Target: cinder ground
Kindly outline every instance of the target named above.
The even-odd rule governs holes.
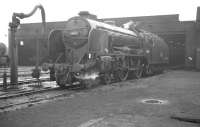
[[[103,86],[79,92],[68,98],[57,100],[18,110],[9,112],[0,113],[0,127],[196,127],[200,126],[198,123],[186,122],[184,120],[191,119],[200,120],[200,72],[184,71],[170,71],[160,75],[144,78],[139,80],[135,80],[118,83],[108,86]],[[142,103],[142,99],[158,99],[163,100],[164,104],[148,104]],[[174,119],[172,117],[184,118],[183,121]]]

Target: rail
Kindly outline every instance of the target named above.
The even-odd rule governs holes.
[[[38,82],[38,79],[29,78],[31,79],[21,80],[23,81],[18,81],[18,85],[29,84],[34,83],[43,82],[50,81],[50,78],[40,78]],[[13,85],[11,83],[11,82],[7,82],[7,86]],[[3,87],[3,83],[0,83],[0,87]]]

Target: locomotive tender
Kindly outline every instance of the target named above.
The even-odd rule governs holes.
[[[143,30],[139,30],[132,27],[132,30],[127,29],[104,23],[97,20],[87,18],[79,16],[70,18],[67,22],[64,30],[53,30],[49,35],[49,58],[52,64],[44,64],[52,67],[55,72],[55,78],[58,85],[62,87],[75,84],[78,82],[87,86],[87,81],[90,80],[100,79],[103,83],[108,84],[113,81],[122,81],[127,79],[128,77],[133,76],[139,78],[143,75],[147,75],[156,71],[162,71],[164,66],[164,65],[168,64],[169,57],[168,46],[162,39],[155,35],[151,33],[147,32]]]

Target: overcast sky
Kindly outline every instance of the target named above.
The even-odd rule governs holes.
[[[122,17],[144,16],[155,15],[178,14],[180,14],[180,20],[195,20],[196,16],[196,10],[197,6],[200,6],[200,0],[5,0],[1,2],[0,13],[1,17],[0,24],[0,42],[7,43],[8,39],[8,24],[11,20],[12,12],[19,12],[28,13],[32,10],[35,5],[41,4],[44,6],[46,13],[46,18],[47,22],[52,21],[64,21],[73,16],[76,16],[78,12],[83,11],[88,11],[93,14],[97,14],[98,18]],[[21,20],[21,23],[36,22],[41,22],[41,17],[39,11],[30,18]]]

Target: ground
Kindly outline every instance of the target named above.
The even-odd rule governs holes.
[[[178,70],[174,71],[168,71],[163,74],[144,78],[137,80],[132,80],[105,86],[98,87],[87,90],[76,91],[75,94],[69,96],[62,99],[36,105],[31,107],[20,109],[15,111],[5,112],[0,114],[0,127],[198,127],[200,124],[191,122],[187,122],[187,118],[200,120],[200,72]],[[156,99],[161,100],[161,103],[155,104],[150,104],[142,102],[146,99]],[[186,120],[174,119],[176,118],[185,118]]]

